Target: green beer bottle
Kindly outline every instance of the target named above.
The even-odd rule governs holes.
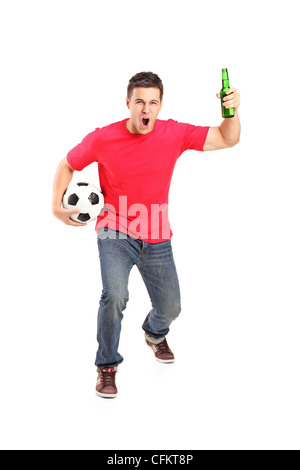
[[[226,97],[226,91],[230,88],[227,68],[223,68],[222,71],[222,89],[220,93],[221,97],[221,101],[222,115],[223,118],[229,118],[234,117],[235,113],[234,108],[225,108],[223,104],[223,99],[225,95]]]

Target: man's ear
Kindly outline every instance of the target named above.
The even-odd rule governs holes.
[[[129,110],[130,108],[130,102],[127,96],[126,101],[126,105],[128,108]]]

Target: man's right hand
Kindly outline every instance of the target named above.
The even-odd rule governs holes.
[[[78,226],[83,226],[87,225],[86,223],[82,223],[76,222],[70,218],[72,214],[77,214],[81,211],[74,209],[76,210],[70,210],[60,207],[52,210],[54,216],[56,217],[60,220],[67,225]]]

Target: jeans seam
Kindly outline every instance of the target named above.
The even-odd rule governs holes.
[[[146,286],[150,292],[150,296],[151,302],[152,304],[152,297],[154,300],[154,297],[152,289],[150,285],[150,283],[149,285],[147,280],[146,282],[146,280],[141,272],[140,270],[140,272],[142,277],[144,281]],[[156,306],[153,306],[153,308],[155,308],[157,310]]]
[[[146,286],[149,292],[150,297],[152,306],[154,310],[155,309],[158,313],[158,311],[155,305],[153,305],[154,300],[154,296],[153,293],[152,288],[148,282],[144,277],[142,273],[139,268],[139,271]],[[151,313],[149,312],[147,316]],[[153,332],[153,334],[157,334]],[[152,300],[153,298],[153,301]]]

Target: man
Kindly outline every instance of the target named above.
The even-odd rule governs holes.
[[[168,195],[172,174],[178,157],[188,149],[203,151],[232,147],[239,142],[240,124],[237,112],[240,102],[239,93],[231,87],[225,100],[225,107],[235,108],[235,117],[223,120],[219,127],[200,127],[171,120],[163,121],[157,119],[163,103],[163,85],[159,77],[151,72],[142,72],[131,78],[128,85],[126,102],[131,117],[96,130],[87,135],[80,144],[75,147],[59,165],[54,179],[53,192],[53,214],[66,224],[76,226],[86,225],[72,221],[69,216],[79,211],[70,211],[61,207],[63,195],[71,181],[74,170],[80,171],[93,162],[98,162],[100,186],[103,192],[105,205],[97,221],[96,227],[103,289],[99,307],[97,337],[99,345],[96,358],[98,376],[96,392],[99,397],[115,398],[118,392],[115,381],[118,365],[124,360],[118,351],[122,319],[128,298],[128,280],[131,269],[136,264],[144,281],[153,305],[143,324],[146,345],[152,349],[157,360],[164,363],[174,363],[174,356],[166,340],[170,325],[180,314],[180,290],[171,245],[172,234],[168,217]]]

